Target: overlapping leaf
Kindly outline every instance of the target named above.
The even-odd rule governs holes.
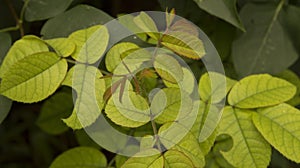
[[[41,109],[41,112],[36,122],[37,125],[44,131],[51,134],[58,134],[62,133],[67,130],[68,130],[68,128],[65,123],[64,124],[62,120],[60,120],[70,115],[73,109],[73,102],[72,95],[71,93],[63,92],[58,92],[49,99],[45,101]]]
[[[12,65],[3,76],[0,89],[1,94],[5,95],[13,100],[27,103],[31,103],[40,101],[46,98],[50,95],[54,93],[61,83],[65,77],[67,70],[67,64],[66,60],[59,58],[55,53],[49,52],[42,52],[40,53],[34,54],[26,57]]]
[[[292,106],[285,104],[281,104],[276,106],[258,110],[258,112],[253,114],[253,121],[256,127],[266,140],[280,152],[286,157],[295,162],[300,163],[300,150],[299,152],[300,144],[300,111]]]
[[[72,114],[66,119],[62,119],[66,124],[73,129],[80,129],[88,126],[95,122],[101,113],[103,106],[104,101],[103,100],[103,95],[105,91],[105,81],[99,78],[103,77],[101,73],[96,67],[80,64],[75,65],[73,72],[72,80],[72,88],[77,92],[77,97]],[[69,80],[68,85],[71,84]]]
[[[35,53],[44,52],[48,51],[48,46],[41,40],[38,37],[34,36],[24,36],[23,38],[15,42],[12,47],[11,47],[4,60],[3,61],[0,71],[0,76],[2,77],[8,70],[10,66],[24,58]]]
[[[74,51],[76,47],[76,46],[70,39],[64,38],[57,38],[53,39],[45,40],[45,42],[49,44],[55,51],[57,54],[63,57],[67,57],[71,55]]]
[[[252,75],[247,77],[243,79],[233,86],[233,87],[229,94],[228,99],[229,104],[241,108],[254,108],[270,106],[278,104],[286,101],[290,99],[295,95],[296,91],[296,87],[285,80],[274,77],[267,74],[262,74],[260,75]]]
[[[269,145],[257,130],[252,122],[252,111],[237,109],[230,107],[225,107],[222,118],[219,127],[219,134],[227,134],[232,137],[233,141],[233,146],[230,150],[225,152],[221,152],[227,161],[236,167],[256,167],[258,168],[263,167],[267,167],[270,161],[271,155],[271,149]]]
[[[72,56],[75,60],[83,63],[87,63],[92,64],[99,60],[100,58],[104,53],[108,44],[109,38],[109,36],[107,28],[103,26],[97,25],[98,26],[93,26],[89,28],[76,31],[72,33],[68,38],[76,44],[76,49]]]
[[[132,52],[140,48],[136,45],[136,44],[128,42],[125,42],[117,44],[110,49],[107,54],[105,60],[106,68],[111,72],[113,72],[116,67],[120,64],[122,59]]]

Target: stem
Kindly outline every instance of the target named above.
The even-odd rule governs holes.
[[[78,63],[75,61],[70,59],[66,59],[66,61],[70,63],[74,64]]]
[[[5,1],[9,8],[11,13],[14,18],[16,22],[16,24],[15,29],[9,28],[3,29],[7,31],[19,30],[20,32],[20,36],[23,37],[25,35],[23,27],[23,22],[25,10],[28,4],[29,0],[25,0],[25,1],[20,14],[20,19],[18,16],[15,9],[12,4],[10,0],[5,0]]]
[[[18,24],[17,26],[13,27],[9,27],[1,29],[0,28],[0,33],[4,32],[15,31],[19,30]]]
[[[162,150],[159,138],[157,129],[156,125],[154,121],[154,118],[153,120],[151,116],[151,123],[154,135],[155,137],[155,141],[157,142],[155,142],[157,146],[159,151],[162,152]],[[152,116],[151,112],[150,113]]]
[[[111,167],[115,161],[116,160],[116,156],[112,158],[107,166],[107,168]]]

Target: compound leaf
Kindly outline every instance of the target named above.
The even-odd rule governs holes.
[[[71,39],[63,38],[57,38],[53,39],[45,40],[45,42],[51,46],[59,56],[66,57],[70,56],[74,51],[76,47],[76,46],[73,41],[69,40]]]

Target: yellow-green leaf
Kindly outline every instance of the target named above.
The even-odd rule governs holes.
[[[163,35],[161,44],[178,54],[184,56],[188,58],[194,59],[198,59],[202,58],[205,54],[206,53],[205,50],[203,43],[198,37],[185,32],[179,31],[172,31],[167,34],[165,34]]]
[[[122,59],[132,52],[140,48],[136,45],[136,44],[128,42],[123,42],[118,44],[117,44],[110,49],[107,54],[105,60],[105,64],[108,71],[113,72],[116,67],[120,64]],[[125,54],[127,55],[124,55]]]
[[[26,57],[35,53],[44,52],[48,51],[49,50],[48,47],[42,40],[35,36],[30,36],[25,36],[21,39],[15,42],[8,52],[1,66],[0,73],[1,78],[8,70],[10,66],[11,66],[17,62],[25,57]]]
[[[88,126],[95,122],[101,113],[103,106],[104,106],[103,95],[105,91],[105,81],[102,79],[100,79],[102,76],[101,72],[95,67],[81,64],[77,64],[74,68],[72,78],[72,88],[76,91],[77,95],[76,101],[74,107],[72,114],[68,118],[63,120],[67,125],[73,129],[80,129]]]
[[[109,38],[108,30],[105,26],[95,25],[97,26],[93,26],[86,29],[76,31],[72,33],[68,38],[76,44],[76,49],[72,56],[75,60],[79,62],[92,64],[99,60],[103,55],[105,51],[108,44]]]
[[[296,87],[290,83],[282,79],[277,78],[271,76],[267,74],[261,74],[259,75],[252,75],[244,78],[236,84],[234,85],[229,94],[228,99],[229,104],[241,108],[256,108],[270,106],[278,104],[289,100],[295,95],[296,91]]]
[[[30,103],[37,102],[42,100],[53,94],[60,85],[66,75],[67,69],[67,64],[66,60],[59,58],[55,53],[49,52],[43,52],[35,54],[26,57],[11,66],[3,76],[0,89],[1,94],[6,96],[13,100],[21,102]]]
[[[106,113],[108,118],[109,118],[115,123],[122,126],[129,127],[138,127],[143,125],[150,121],[150,112],[148,108],[149,108],[147,101],[142,97],[136,93],[131,91],[124,91],[128,93],[121,93],[124,94],[122,101],[121,103],[119,99],[120,94],[113,94],[112,98],[110,99],[109,100],[107,104],[105,109],[105,113]],[[116,92],[117,93],[121,92],[119,88]]]
[[[57,38],[53,39],[45,40],[45,42],[51,46],[59,56],[66,57],[70,56],[75,50],[76,46],[74,43],[74,42],[67,38]]]
[[[72,149],[68,150],[60,155],[51,163],[50,168],[65,168],[69,167],[80,168],[103,168],[107,166],[107,161],[105,155],[98,150],[94,148],[86,147],[77,147]]]
[[[149,15],[144,12],[140,12],[140,14],[134,18],[134,22],[145,32],[151,37],[155,39],[156,40],[160,39],[159,38],[158,30],[155,23]]]
[[[169,55],[165,54],[159,54],[155,57],[154,66],[154,67],[157,72],[160,76],[161,78],[167,81],[172,83],[176,83],[183,79],[183,72],[181,66],[177,60],[173,57]]]
[[[236,82],[236,81],[229,78],[219,73],[213,72],[208,72],[210,73],[205,73],[205,74],[201,76],[199,84],[199,94],[202,101],[206,102],[210,101],[213,103],[217,103],[219,102],[226,97],[226,95],[232,87]]]
[[[267,167],[269,164],[271,156],[271,148],[270,146],[257,130],[252,122],[252,113],[256,113],[248,110],[237,109],[230,107],[225,107],[221,121],[219,125],[219,134],[227,134],[232,137],[233,141],[233,146],[230,150],[225,152],[221,152],[225,159],[231,164],[236,167],[247,167],[256,168]]]
[[[299,129],[300,125],[300,111],[292,106],[285,104],[281,104],[276,106],[262,109],[259,109],[258,112],[253,114],[253,121],[256,127],[263,136],[267,141],[287,158],[300,164],[300,133]]]

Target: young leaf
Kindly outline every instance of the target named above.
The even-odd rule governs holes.
[[[13,100],[27,103],[31,103],[40,101],[46,98],[50,95],[54,93],[64,79],[67,72],[67,64],[66,60],[59,58],[55,53],[49,52],[41,52],[26,57],[20,60],[9,68],[3,76],[0,89],[1,94],[5,95]]]
[[[205,49],[203,43],[197,36],[181,31],[171,31],[166,34],[163,35],[162,39],[161,44],[166,47],[178,54],[184,56],[188,58],[194,59],[198,59],[202,58],[205,54]]]
[[[149,108],[147,101],[142,97],[136,93],[131,91],[127,92],[129,91],[124,91],[129,93],[129,97],[124,97],[123,101],[122,102],[116,101],[119,100],[112,97],[108,102],[105,109],[105,113],[106,113],[108,118],[109,118],[115,123],[122,126],[134,128],[134,127],[138,127],[143,125],[150,121],[150,113],[148,108]],[[120,96],[117,93],[116,96]]]
[[[213,72],[208,72],[201,76],[199,83],[199,94],[202,101],[206,102],[210,101],[213,103],[217,103],[219,102],[226,97],[226,95],[232,87],[236,82],[236,81],[229,78],[219,73]],[[211,83],[211,81],[213,82],[215,83]]]
[[[246,26],[247,32],[241,35],[237,40],[233,42],[232,51],[233,62],[236,69],[239,75],[243,77],[250,74],[259,73],[268,73],[275,74],[280,72],[286,69],[296,61],[298,57],[297,53],[291,41],[287,35],[285,31],[281,25],[278,20],[278,16],[282,8],[284,1],[280,1],[277,7],[269,4],[254,4],[250,3],[245,5],[241,11],[241,16],[242,20]]]
[[[80,4],[81,5],[77,5],[73,8],[55,17],[48,20],[43,26],[40,34],[44,36],[42,38],[47,39],[64,37],[68,37],[72,32],[82,29],[84,29],[91,26],[99,24],[103,25],[113,19],[113,18],[104,12],[92,6]]]
[[[25,15],[25,19],[30,22],[33,21],[35,21],[47,19],[55,16],[65,11],[69,6],[72,2],[72,0],[63,0],[65,1],[57,0],[50,0],[52,1],[44,0],[30,0],[26,8]]]
[[[159,38],[159,34],[157,33],[159,33],[155,23],[152,19],[148,14],[144,12],[140,12],[140,14],[134,18],[134,22],[145,32],[152,38],[156,40],[160,39]]]
[[[68,130],[68,127],[63,123],[61,119],[66,117],[70,115],[73,109],[73,102],[72,95],[71,93],[63,92],[59,92],[55,94],[49,99],[45,101],[41,109],[41,112],[36,122],[37,125],[44,131],[50,134],[60,134]]]
[[[75,60],[79,62],[92,64],[99,60],[100,58],[104,53],[108,44],[109,38],[108,29],[104,26],[97,25],[91,27],[73,32],[68,38],[76,44],[76,49],[72,56]]]
[[[300,111],[292,106],[285,104],[281,104],[276,106],[262,109],[259,109],[258,112],[253,114],[253,121],[256,127],[262,135],[267,141],[287,158],[300,164],[300,153],[299,149],[300,143],[300,134],[299,130],[300,122]]]
[[[98,150],[94,148],[86,147],[76,147],[65,152],[60,155],[54,160],[50,166],[50,168],[58,168],[75,167],[94,168],[103,168],[107,166],[107,161],[105,155]]]
[[[181,66],[177,60],[173,57],[166,54],[158,54],[155,58],[154,63],[154,67],[157,72],[160,76],[161,78],[167,81],[172,83],[176,83],[181,80],[182,80],[183,76],[183,72]]]
[[[158,150],[153,149],[149,149],[151,150],[143,151],[128,159],[121,168],[163,168],[164,166],[164,159],[161,155]],[[148,154],[149,152],[149,156],[145,157],[140,157]]]
[[[288,82],[284,80],[271,76],[267,74],[261,74],[259,75],[253,75],[246,77],[236,84],[232,88],[228,96],[228,103],[233,106],[241,108],[256,108],[270,106],[278,104],[286,101],[290,99],[295,95],[296,91],[296,87]]]
[[[135,24],[134,20],[134,16],[129,14],[125,14],[127,15],[123,15],[118,17],[118,21],[125,27],[129,30],[134,33],[136,33],[136,36],[140,38],[141,40],[146,41],[147,41],[147,35],[146,33],[142,33],[140,32],[144,32],[139,26]]]
[[[0,115],[0,125],[6,117],[10,111],[12,103],[13,102],[9,99],[1,95],[0,96],[0,110],[1,108]]]
[[[267,167],[270,161],[271,155],[271,149],[269,145],[256,129],[252,122],[251,117],[254,112],[245,110],[237,109],[230,107],[225,107],[221,121],[219,125],[219,134],[227,134],[232,137],[233,141],[233,147],[229,151],[225,152],[221,152],[225,159],[235,167],[257,167],[255,168],[263,167]]]
[[[76,47],[76,46],[73,41],[69,40],[71,39],[63,38],[58,38],[54,39],[46,40],[44,41],[51,46],[59,56],[66,57],[70,56],[74,51]]]
[[[26,57],[35,53],[44,52],[48,51],[48,46],[41,40],[38,37],[34,36],[24,36],[23,38],[15,42],[12,47],[11,47],[4,60],[3,61],[0,71],[0,75],[1,77],[7,72],[10,67],[11,66],[20,60]]]
[[[108,71],[113,72],[116,67],[120,64],[122,59],[132,52],[140,48],[136,45],[136,44],[128,42],[125,42],[117,44],[110,49],[107,54],[105,60],[105,64]],[[127,54],[123,56],[122,56],[123,54]]]
[[[105,89],[105,81],[102,79],[100,79],[102,76],[101,72],[96,67],[80,64],[74,66],[72,81],[72,87],[76,92],[77,96],[76,100],[72,114],[68,118],[63,120],[67,125],[73,129],[80,129],[88,126],[95,122],[99,116],[104,105],[103,96]]]
[[[228,0],[194,0],[198,5],[199,7],[209,13],[226,21],[230,23],[236,27],[243,31],[245,31],[245,29],[239,18],[236,7],[236,0],[226,1]]]

